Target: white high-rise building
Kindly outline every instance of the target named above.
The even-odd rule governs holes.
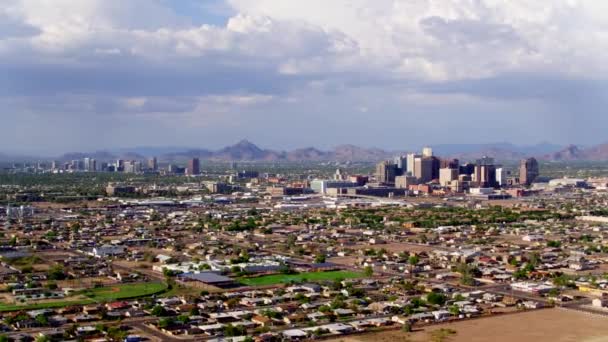
[[[407,158],[406,165],[406,170],[408,174],[413,176],[414,174],[415,163],[415,159],[420,157],[421,156],[414,153],[409,153],[411,154],[407,154],[406,160]]]
[[[504,168],[505,167],[501,167],[496,169],[496,180],[497,184],[501,187],[503,187],[507,185],[507,178],[511,175],[511,171]]]

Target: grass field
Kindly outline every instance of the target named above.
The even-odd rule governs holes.
[[[166,290],[167,286],[163,283],[154,282],[150,283],[120,284],[122,285],[94,288],[83,292],[84,295],[98,301],[103,301],[134,298],[143,297],[159,293]]]
[[[49,308],[56,308],[74,305],[84,305],[99,302],[106,302],[116,300],[144,297],[164,292],[167,288],[166,284],[155,282],[147,283],[123,284],[86,290],[78,294],[71,300],[69,298],[57,301],[51,301],[28,304],[14,304],[0,303],[0,312],[22,310],[29,310]]]
[[[243,277],[238,279],[240,283],[249,286],[265,286],[291,282],[293,281],[297,282],[310,281],[312,282],[329,280],[330,281],[364,277],[363,273],[348,271],[330,271],[326,272],[314,272],[294,274],[287,275],[283,274],[272,275],[250,278]]]

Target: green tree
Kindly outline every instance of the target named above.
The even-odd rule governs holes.
[[[434,305],[443,305],[446,301],[446,296],[442,294],[434,292],[432,292],[427,295],[427,302]]]
[[[364,275],[369,278],[369,277],[373,276],[374,272],[373,268],[370,266],[366,266],[363,271]]]

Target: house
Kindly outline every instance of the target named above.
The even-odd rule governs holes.
[[[355,314],[355,311],[354,311],[350,309],[336,309],[333,311],[336,316],[340,317],[351,316]]]
[[[430,313],[434,316],[435,320],[440,321],[444,320],[450,317],[451,315],[452,314],[448,311],[444,310],[436,310],[438,311],[433,311]]]
[[[283,320],[286,324],[295,324],[304,322],[308,320],[308,318],[305,314],[299,313],[301,314],[292,314],[284,317]]]
[[[338,334],[347,334],[353,332],[354,329],[353,326],[344,324],[342,323],[332,323],[334,324],[329,324],[321,326],[319,328],[330,331],[331,333]]]
[[[93,248],[90,254],[98,258],[114,257],[121,256],[125,255],[125,247],[123,246],[104,245],[102,246]]]
[[[305,331],[298,329],[289,329],[291,330],[286,330],[282,332],[283,337],[287,340],[297,341],[307,339],[308,335]]]
[[[118,310],[122,310],[130,308],[131,306],[128,302],[124,301],[118,301],[120,302],[116,302],[108,303],[105,305],[107,310],[110,311]]]
[[[253,317],[252,317],[251,321],[263,327],[266,327],[272,325],[272,320],[268,317],[257,315]]]
[[[204,325],[199,325],[198,328],[204,333],[208,335],[214,335],[223,330],[224,326],[224,324],[218,323],[214,324]]]

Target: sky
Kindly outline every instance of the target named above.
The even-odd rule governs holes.
[[[552,143],[590,145],[607,141],[608,63],[608,1],[589,0],[101,0],[0,0],[0,152],[48,154],[141,146],[178,146],[218,148],[246,138],[266,148],[283,149],[312,146],[326,148],[346,143],[394,149],[431,144],[511,142],[519,144]]]

